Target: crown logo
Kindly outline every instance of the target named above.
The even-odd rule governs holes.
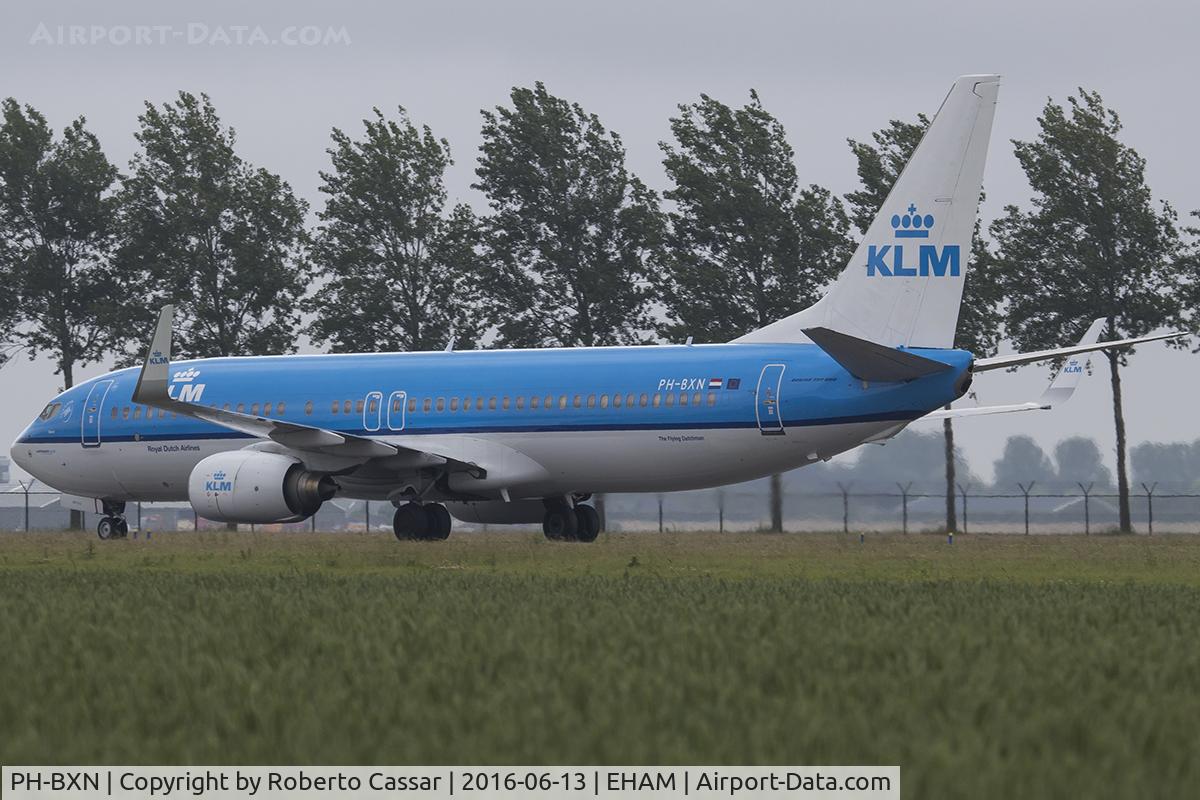
[[[226,474],[224,470],[219,470],[213,473],[212,479],[216,481],[222,481],[226,478]]]
[[[176,382],[190,382],[200,375],[199,370],[193,368],[189,368],[186,370],[174,373],[172,381]]]
[[[918,214],[916,205],[911,203],[903,216],[894,213],[891,219],[891,224],[897,238],[928,238],[930,229],[934,226],[934,217],[930,214],[923,215]]]

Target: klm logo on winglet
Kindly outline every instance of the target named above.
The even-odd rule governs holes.
[[[959,277],[961,269],[960,245],[939,246],[928,244],[916,245],[916,266],[911,259],[913,245],[909,245],[910,261],[905,265],[905,245],[898,243],[885,245],[869,245],[867,257],[867,275],[886,277]],[[927,239],[935,222],[933,214],[920,214],[915,204],[910,204],[904,215],[894,214],[890,220],[896,239]]]

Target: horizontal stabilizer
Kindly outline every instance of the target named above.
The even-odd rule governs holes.
[[[1012,367],[1089,352],[1123,348],[1153,341],[1175,339],[1187,335],[1187,332],[1176,332],[1086,344],[1062,348],[977,359],[975,363],[975,371],[979,372]]]
[[[863,381],[880,382],[896,382],[912,380],[952,369],[950,365],[852,336],[825,327],[805,328],[804,334],[853,376]]]

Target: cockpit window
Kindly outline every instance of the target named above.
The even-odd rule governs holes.
[[[43,421],[49,420],[58,410],[61,406],[61,403],[57,402],[50,402],[43,410],[39,416],[39,419]]]

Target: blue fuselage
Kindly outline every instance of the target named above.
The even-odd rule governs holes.
[[[571,448],[579,469],[547,469],[580,491],[623,490],[655,491],[743,479],[824,459],[918,418],[958,398],[973,356],[958,350],[913,350],[916,354],[953,366],[945,372],[908,382],[869,384],[854,378],[819,348],[806,344],[762,345],[718,345],[225,358],[173,362],[169,392],[174,399],[333,431],[371,437],[495,437],[541,463],[562,461],[555,448]],[[207,452],[246,446],[253,437],[216,425],[131,403],[138,370],[126,369],[93,379],[60,394],[12,446],[16,462],[57,489],[95,496],[100,486],[129,499],[180,498],[181,473]],[[695,478],[672,481],[669,460],[682,454],[671,438],[694,436],[699,445],[682,450],[686,458],[732,462],[684,471]],[[578,450],[582,436],[596,446],[595,474],[589,475],[587,450]],[[105,474],[85,476],[86,469],[53,466],[73,459]],[[89,451],[121,452],[120,458],[87,461]]]

